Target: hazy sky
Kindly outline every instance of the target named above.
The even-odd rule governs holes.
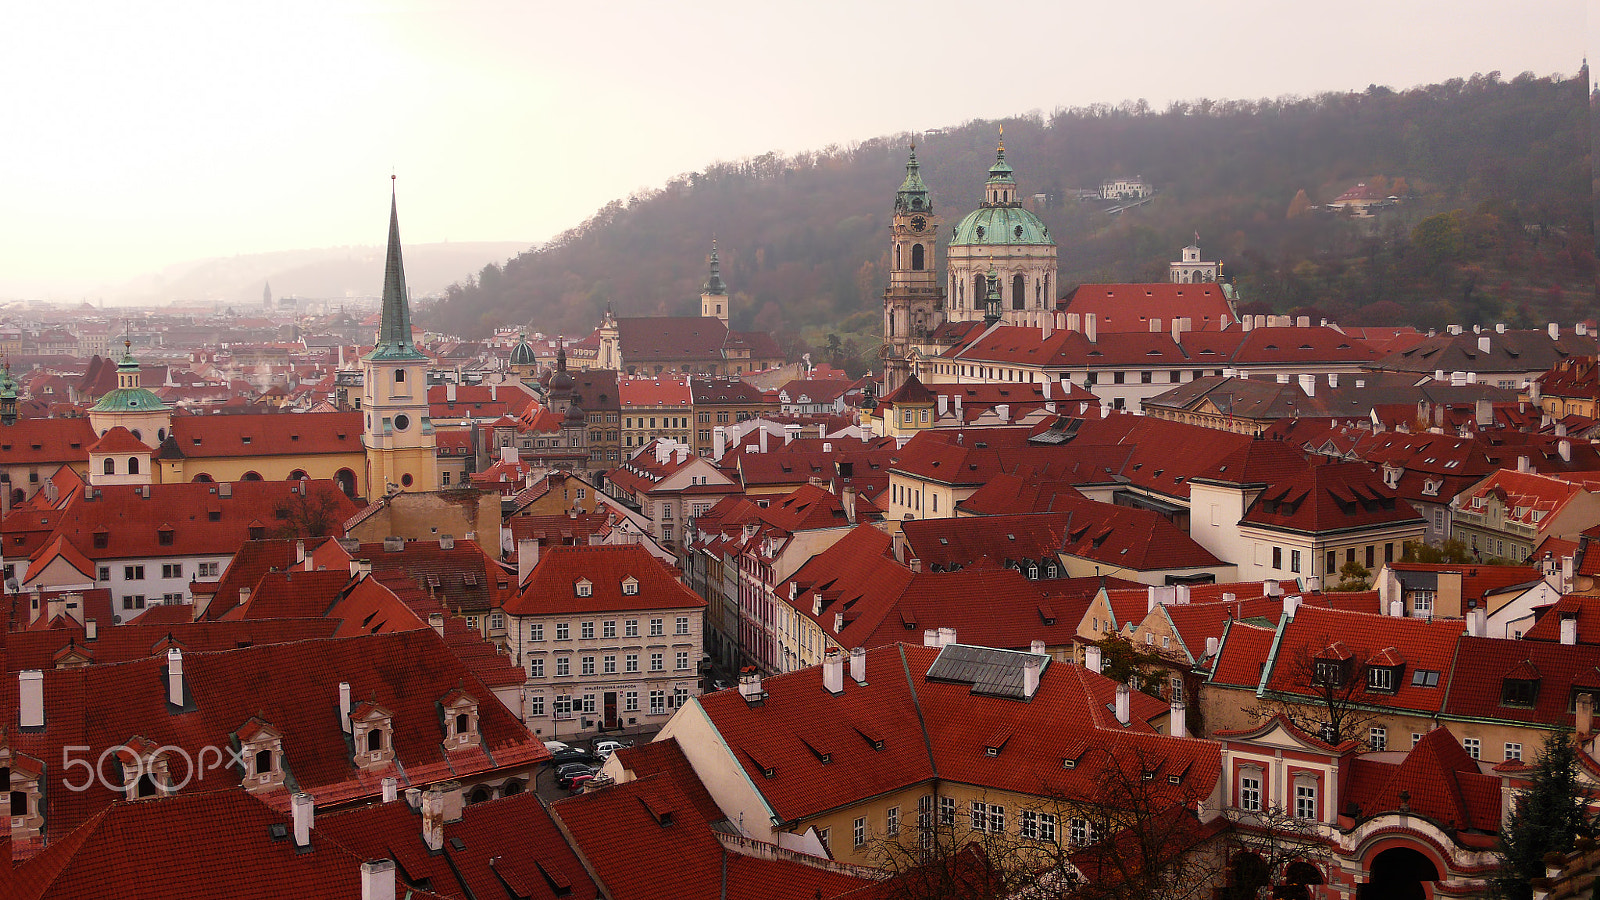
[[[1145,97],[1158,108],[1175,99],[1257,97],[1364,88],[1374,82],[1401,88],[1479,72],[1574,73],[1595,31],[1600,0],[1445,0],[1355,0],[1318,4],[1278,0],[1132,0],[1108,6],[1063,0],[987,2],[630,2],[379,2],[266,0],[268,2],[7,3],[0,16],[0,295],[75,296],[189,259],[278,250],[382,242],[391,169],[397,172],[405,241],[542,240],[582,220],[604,203],[719,159],[784,152],[1055,107]]]

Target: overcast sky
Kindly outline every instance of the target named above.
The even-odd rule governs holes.
[[[1354,0],[1325,4],[1261,0],[1136,0],[1105,6],[1056,0],[998,2],[660,2],[384,2],[261,0],[179,4],[9,3],[0,18],[0,298],[22,294],[69,297],[189,259],[383,241],[391,169],[397,173],[405,241],[542,240],[581,221],[604,203],[719,159],[810,149],[891,133],[1102,101],[1256,97],[1361,89],[1374,82],[1399,88],[1482,72],[1574,73],[1594,36],[1600,0],[1446,0]]]

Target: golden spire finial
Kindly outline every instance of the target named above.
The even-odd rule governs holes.
[[[1003,124],[999,126],[999,138],[997,150],[999,153],[1003,154],[1004,150],[1004,131]]]

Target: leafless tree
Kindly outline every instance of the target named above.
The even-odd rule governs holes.
[[[322,487],[302,493],[298,492],[279,501],[275,507],[275,515],[280,524],[275,536],[286,539],[324,537],[340,533],[343,523],[340,511],[339,495],[331,488]]]
[[[1351,650],[1333,638],[1326,638],[1313,644],[1324,648],[1314,652],[1301,647],[1287,662],[1282,662],[1288,686],[1286,690],[1269,691],[1256,706],[1246,711],[1262,719],[1281,714],[1301,730],[1330,744],[1337,745],[1347,740],[1358,740],[1365,746],[1369,725],[1379,717],[1379,711],[1368,704],[1366,693],[1367,670],[1364,660],[1372,654],[1364,650]]]
[[[1229,864],[1227,886],[1218,893],[1221,900],[1254,900],[1264,888],[1272,887],[1275,896],[1289,900],[1309,900],[1308,884],[1321,883],[1333,857],[1331,846],[1320,834],[1314,822],[1294,817],[1281,807],[1275,805],[1262,810],[1250,812],[1234,809],[1225,811],[1230,824],[1225,843]]]

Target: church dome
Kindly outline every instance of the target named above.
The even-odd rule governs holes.
[[[559,368],[551,378],[548,386],[549,390],[553,393],[559,392],[564,393],[571,390],[575,382],[571,375],[563,368]]]
[[[536,364],[536,357],[534,349],[526,340],[524,336],[519,335],[519,340],[512,350],[510,356],[510,364],[514,366],[530,366]]]
[[[125,354],[117,367],[118,387],[105,393],[89,411],[93,413],[150,412],[168,411],[169,407],[153,392],[140,386],[140,365],[131,353],[131,349],[125,341]]]
[[[1056,242],[1050,237],[1048,228],[1031,212],[1018,206],[985,206],[971,212],[956,225],[950,246],[1025,245],[1054,246]]]

